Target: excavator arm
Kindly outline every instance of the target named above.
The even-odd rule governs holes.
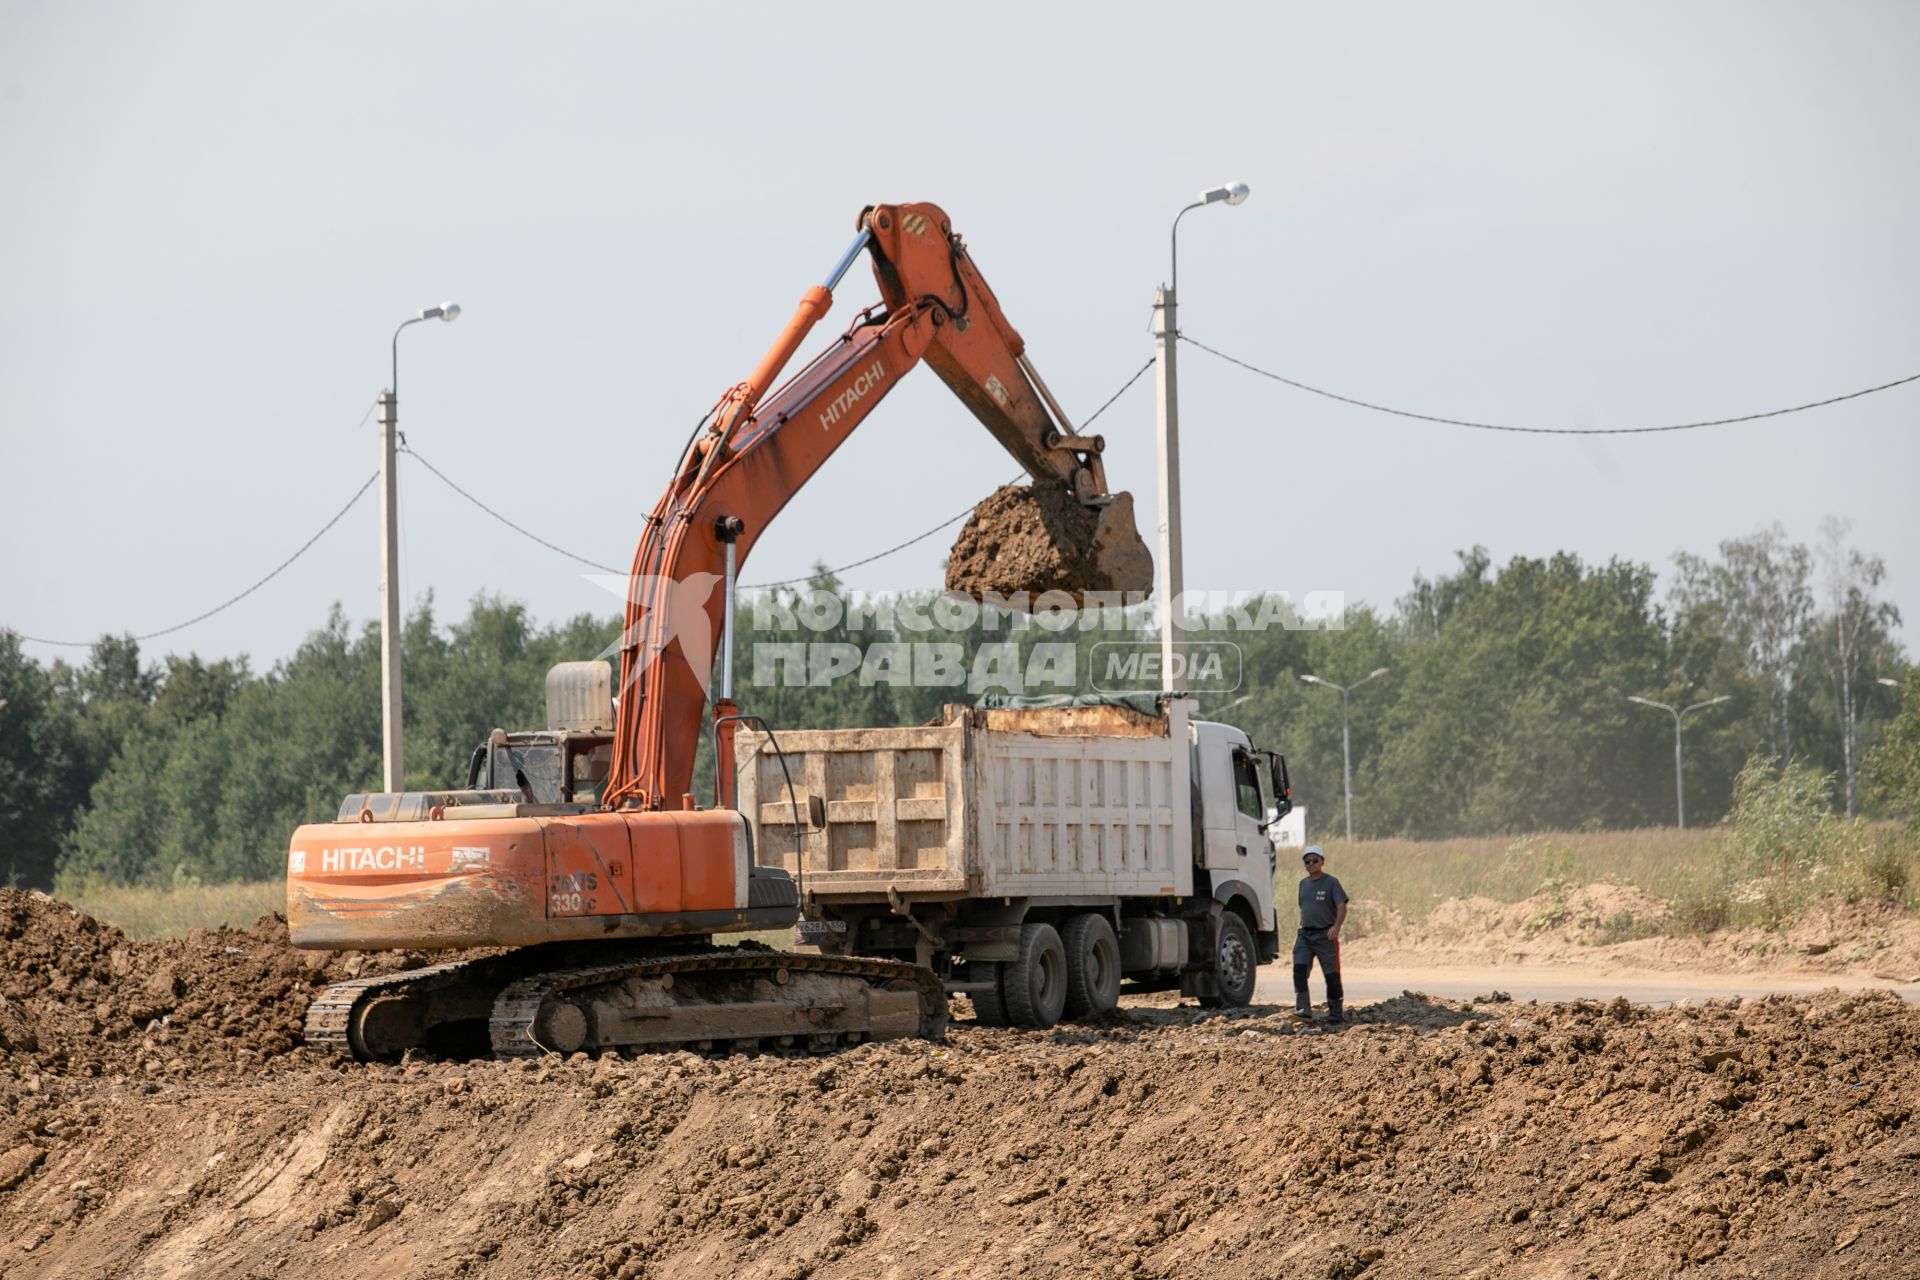
[[[708,680],[720,639],[729,543],[736,571],[778,512],[914,366],[924,360],[1037,483],[1059,485],[1104,513],[1096,547],[1138,540],[1128,503],[1112,504],[1101,463],[1103,439],[1077,436],[1025,354],[1025,346],[943,212],[932,204],[874,205],[861,212],[858,235],[824,283],[807,291],[790,323],[750,376],[724,395],[684,453],[669,486],[649,515],[632,563],[621,644],[621,677],[607,808],[661,809],[690,789],[695,741],[705,712]],[[883,299],[776,390],[768,391],[832,301],[832,291],[862,251],[869,253]],[[1151,584],[1115,581],[1112,589],[1145,591]]]

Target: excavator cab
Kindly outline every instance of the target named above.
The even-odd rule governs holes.
[[[470,756],[466,786],[469,791],[519,791],[526,803],[544,805],[576,805],[596,809],[610,768],[612,745],[611,734],[561,731],[510,732],[496,728]]]
[[[557,663],[546,677],[547,730],[510,732],[497,728],[472,752],[468,767],[466,790],[478,792],[518,791],[526,804],[598,806],[611,763],[614,710],[611,666],[603,661]]]

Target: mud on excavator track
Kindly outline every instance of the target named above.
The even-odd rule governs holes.
[[[496,956],[334,984],[308,1008],[305,1033],[308,1046],[365,1061],[388,1061],[416,1048],[447,1054],[517,1058],[554,1053],[617,1051],[629,1054],[660,1051],[821,1053],[871,1040],[943,1037],[947,1018],[945,993],[936,975],[915,965],[877,959],[800,955],[757,949],[704,949],[624,955],[563,947],[535,947]]]

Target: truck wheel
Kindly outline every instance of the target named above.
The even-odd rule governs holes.
[[[984,1026],[1001,1027],[1009,1025],[1008,1013],[1001,992],[1001,974],[1005,966],[998,962],[969,962],[967,969],[968,982],[993,983],[991,991],[967,993],[975,1013],[976,1024]]]
[[[1242,917],[1232,910],[1222,916],[1214,950],[1212,969],[1217,995],[1201,998],[1201,1004],[1206,1007],[1244,1006],[1250,1003],[1255,989],[1258,952],[1252,932]]]
[[[1058,932],[1050,925],[1041,922],[1022,925],[1018,945],[1018,958],[1002,967],[1001,990],[1007,1015],[1014,1025],[1042,1029],[1054,1026],[1064,1010],[1068,987],[1066,953]]]
[[[1121,966],[1117,938],[1111,925],[1103,914],[1089,912],[1074,916],[1067,923],[1063,938],[1067,969],[1067,991],[1064,1012],[1069,1018],[1110,1011],[1117,1006],[1121,983]]]

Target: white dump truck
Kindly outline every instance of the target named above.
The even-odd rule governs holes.
[[[1291,808],[1285,762],[1232,726],[1193,719],[1192,701],[1146,699],[1087,705],[949,706],[937,723],[917,727],[744,733],[735,742],[737,805],[750,821],[756,862],[792,872],[803,899],[800,941],[828,953],[909,959],[936,970],[951,991],[968,995],[983,1023],[1039,1027],[1112,1009],[1122,991],[1177,989],[1210,1005],[1245,1005],[1253,995],[1256,967],[1277,955],[1274,846],[1267,833]]]

